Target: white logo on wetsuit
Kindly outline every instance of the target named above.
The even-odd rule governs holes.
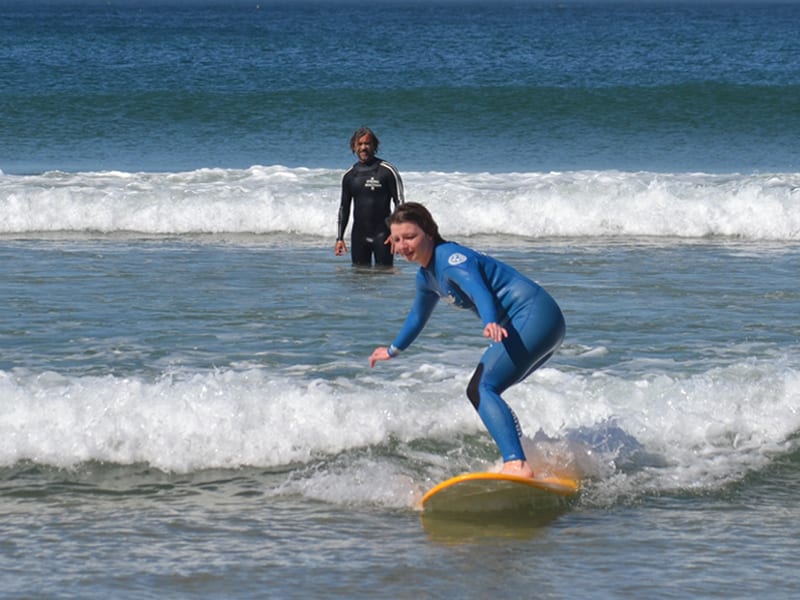
[[[463,263],[467,260],[467,256],[457,252],[450,255],[448,259],[448,265],[458,265]]]
[[[364,183],[364,187],[368,187],[373,191],[377,188],[381,188],[382,186],[380,182],[372,176]]]

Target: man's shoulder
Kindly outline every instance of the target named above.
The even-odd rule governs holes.
[[[391,163],[385,160],[381,159],[377,159],[379,167],[389,170],[393,175],[398,176],[399,172],[397,168]]]

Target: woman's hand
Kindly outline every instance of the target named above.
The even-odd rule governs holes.
[[[371,369],[378,361],[384,360],[388,360],[392,358],[389,354],[387,347],[377,347],[373,352],[369,359]]]
[[[503,339],[508,337],[508,333],[506,329],[496,323],[488,323],[484,329],[483,333],[484,337],[490,338],[494,342],[501,342]]]

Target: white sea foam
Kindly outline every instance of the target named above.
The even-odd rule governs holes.
[[[258,369],[165,376],[157,380],[112,377],[68,377],[54,373],[0,372],[0,465],[8,466],[23,460],[69,468],[89,460],[122,464],[146,463],[163,470],[178,472],[248,466],[314,465],[320,459],[336,464],[293,480],[290,491],[343,502],[372,499],[383,504],[410,503],[419,491],[419,473],[407,472],[412,462],[435,480],[461,470],[489,468],[494,448],[463,392],[468,373],[447,374],[430,364],[402,377],[372,375],[355,382],[289,379]],[[717,487],[764,466],[774,455],[790,449],[792,436],[800,427],[800,373],[779,361],[748,361],[690,376],[645,375],[629,379],[605,373],[575,374],[546,367],[505,395],[526,430],[526,447],[539,468],[548,468],[546,455],[555,448],[560,467],[600,482],[593,493],[617,495],[633,491]],[[436,452],[408,449],[408,460],[397,462],[390,452],[364,453],[364,449],[421,443],[438,444]],[[379,470],[394,484],[359,492],[351,484]],[[481,444],[464,442],[463,435],[477,435]],[[441,444],[454,449],[443,461]],[[340,489],[345,478],[351,486]]]
[[[582,171],[557,173],[473,173],[403,172],[408,200],[420,201],[430,206],[446,236],[492,234],[534,237],[644,236],[694,238],[728,236],[749,240],[800,240],[800,173],[753,174],[653,173],[644,172]],[[239,233],[282,233],[329,237],[334,236],[341,172],[335,170],[255,166],[245,170],[206,169],[180,173],[129,173],[119,172],[73,173],[53,172],[32,176],[0,175],[0,233],[11,234],[64,231],[73,232],[138,232],[146,234]]]

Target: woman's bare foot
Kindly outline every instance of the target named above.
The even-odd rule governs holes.
[[[523,477],[534,478],[534,473],[532,469],[528,464],[527,461],[521,460],[513,460],[504,463],[502,468],[501,473]]]

